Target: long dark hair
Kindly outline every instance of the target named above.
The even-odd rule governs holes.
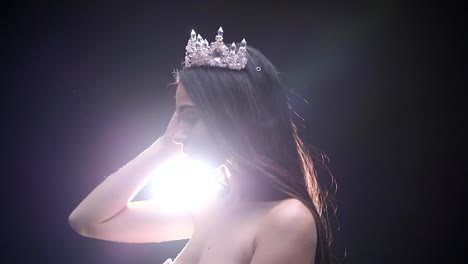
[[[176,72],[176,81],[181,82],[195,104],[199,107],[208,127],[212,131],[214,139],[222,146],[230,158],[227,163],[228,167],[232,170],[248,169],[265,180],[281,198],[296,198],[306,205],[313,214],[316,223],[318,240],[315,263],[330,263],[331,249],[331,236],[328,218],[326,213],[328,197],[319,184],[316,173],[312,156],[308,149],[299,136],[297,127],[293,120],[294,112],[289,103],[288,90],[283,83],[274,65],[259,51],[253,47],[247,46],[248,60],[246,67],[240,71],[208,66],[188,67]]]

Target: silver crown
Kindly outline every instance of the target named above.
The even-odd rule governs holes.
[[[210,45],[207,40],[202,38],[200,34],[197,35],[193,29],[191,32],[191,36],[186,47],[185,67],[200,66],[204,65],[209,66],[225,68],[236,70],[240,70],[246,67],[247,61],[246,41],[243,39],[237,52],[236,51],[236,44],[233,42],[229,49],[223,42],[223,29],[220,27],[214,43],[213,41]]]

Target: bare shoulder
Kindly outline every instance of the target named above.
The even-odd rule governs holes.
[[[297,199],[286,199],[276,204],[268,213],[263,220],[261,225],[255,238],[255,248],[253,257],[251,263],[309,263],[314,260],[317,242],[317,235],[315,219],[307,206]]]
[[[271,209],[262,221],[257,236],[260,237],[264,237],[268,234],[269,236],[273,232],[279,235],[298,235],[307,236],[315,242],[317,237],[316,225],[314,217],[307,206],[300,201],[292,198],[281,201],[271,208]]]
[[[303,203],[297,199],[291,198],[292,199],[287,199],[280,202],[275,206],[272,209],[267,216],[265,220],[265,224],[272,225],[278,228],[284,227],[295,228],[307,228],[311,231],[315,230],[315,220],[311,212],[307,206]]]

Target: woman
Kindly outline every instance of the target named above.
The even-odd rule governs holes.
[[[239,45],[232,44],[229,48],[224,45],[221,27],[215,41],[210,44],[193,30],[188,42],[184,68],[176,74],[176,109],[164,135],[133,160],[108,177],[87,196],[69,217],[70,225],[81,235],[101,239],[125,242],[157,242],[190,238],[189,242],[175,260],[174,264],[199,263],[305,264],[316,263],[329,263],[329,253],[330,237],[327,231],[327,221],[323,213],[325,209],[323,195],[320,191],[311,157],[299,137],[292,119],[292,110],[288,104],[287,92],[271,62],[257,50],[247,45],[244,39]],[[227,177],[226,192],[202,210],[192,213],[173,215],[164,214],[153,201],[131,201],[134,194],[147,179],[152,169],[170,158],[182,153],[208,161]]]

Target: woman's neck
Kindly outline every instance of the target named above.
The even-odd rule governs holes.
[[[268,181],[267,176],[262,176],[257,173],[239,172],[232,173],[227,170],[224,172],[228,180],[228,189],[226,193],[224,198],[227,203],[259,202],[260,201],[271,201],[278,200],[286,198],[286,196],[278,191],[272,186],[271,181]]]

